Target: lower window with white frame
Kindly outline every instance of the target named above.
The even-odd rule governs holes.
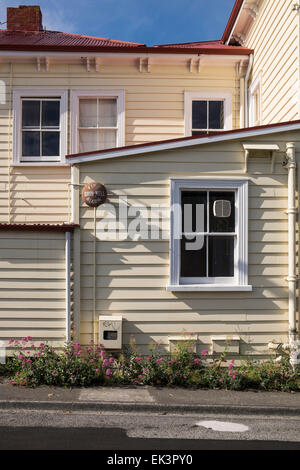
[[[171,247],[170,268],[170,283],[167,287],[168,290],[251,290],[251,286],[248,286],[247,266],[248,262],[247,250],[248,216],[248,180],[215,180],[198,178],[200,179],[171,179],[171,236],[170,243]]]

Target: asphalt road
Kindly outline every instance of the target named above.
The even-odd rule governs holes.
[[[134,450],[228,450],[300,450],[300,417],[291,417],[207,415],[173,415],[144,413],[136,414],[130,413],[94,412],[72,412],[68,410],[47,412],[18,410],[18,411],[0,411],[0,450]],[[222,430],[214,430],[209,427],[218,427]]]

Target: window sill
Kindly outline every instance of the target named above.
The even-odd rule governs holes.
[[[70,164],[58,162],[51,162],[47,161],[41,162],[37,162],[31,161],[33,162],[27,162],[11,163],[11,166],[14,167],[26,167],[35,166],[48,167],[52,166],[57,167],[70,167]]]
[[[185,285],[167,285],[166,288],[167,291],[222,291],[252,291],[252,286],[250,285],[213,285],[209,284],[205,285],[196,285],[198,284],[192,285],[189,284]]]

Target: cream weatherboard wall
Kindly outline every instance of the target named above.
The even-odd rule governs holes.
[[[256,138],[251,140],[279,144],[282,152],[277,155],[275,168],[272,174],[270,155],[250,156],[248,166],[248,174],[244,174],[244,154],[241,142],[233,140],[226,142],[111,159],[95,162],[79,163],[80,182],[99,181],[107,186],[109,193],[109,202],[116,205],[120,196],[127,196],[128,207],[136,207],[162,204],[166,209],[164,220],[165,239],[130,241],[105,241],[97,239],[94,246],[94,211],[81,202],[80,213],[81,235],[81,341],[86,344],[97,334],[97,315],[124,315],[123,339],[126,344],[130,341],[130,335],[134,334],[141,351],[145,352],[151,341],[161,342],[164,348],[168,348],[170,335],[179,335],[184,331],[199,336],[198,350],[209,348],[212,335],[237,335],[241,338],[240,350],[243,355],[252,354],[264,357],[268,352],[267,344],[272,341],[277,343],[286,341],[288,337],[288,288],[286,278],[288,273],[287,190],[287,171],[282,165],[286,142],[300,140],[297,132]],[[253,292],[166,292],[166,286],[169,282],[169,217],[170,177],[186,177],[249,177],[249,282],[253,287]],[[94,259],[96,260],[96,295],[94,300]],[[104,214],[101,208],[97,210],[97,224]],[[300,153],[300,141],[296,150]],[[96,317],[92,312],[96,306]]]
[[[175,138],[184,136],[184,91],[222,91],[232,93],[233,109],[233,128],[239,127],[239,81],[235,67],[202,67],[200,73],[195,70],[191,73],[188,66],[152,66],[149,73],[140,73],[137,66],[102,66],[99,72],[88,72],[85,65],[74,65],[50,64],[50,70],[38,72],[36,63],[33,59],[31,64],[21,63],[0,63],[0,72],[3,83],[0,106],[0,222],[22,223],[61,223],[70,219],[70,167],[50,166],[46,164],[39,166],[11,166],[12,148],[12,91],[20,88],[41,89],[41,96],[46,89],[82,89],[86,90],[113,89],[125,89],[125,144],[129,145]],[[71,150],[70,119],[68,119],[68,154]]]
[[[299,66],[299,21],[300,15],[299,10],[293,8],[295,0],[263,0],[260,4],[257,17],[243,42],[244,46],[254,49],[254,56],[251,83],[260,76],[261,98],[261,124],[265,124],[296,120],[300,118],[300,106],[299,91],[300,87],[299,76],[300,71]]]
[[[43,341],[47,338],[53,346],[59,346],[65,341],[66,325],[66,296],[65,257],[65,234],[60,232],[0,230],[0,339],[8,344],[10,338],[18,339],[30,335],[34,341]],[[7,353],[11,353],[8,345]]]

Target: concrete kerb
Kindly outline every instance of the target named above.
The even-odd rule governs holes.
[[[190,413],[207,414],[228,414],[241,415],[282,416],[300,416],[300,408],[286,407],[245,406],[223,405],[195,405],[197,404],[188,405],[178,404],[170,405],[154,403],[141,403],[89,402],[68,402],[22,401],[18,401],[0,400],[0,410],[4,411],[11,410],[46,411],[109,411],[132,412],[139,413],[146,412],[172,414]]]

